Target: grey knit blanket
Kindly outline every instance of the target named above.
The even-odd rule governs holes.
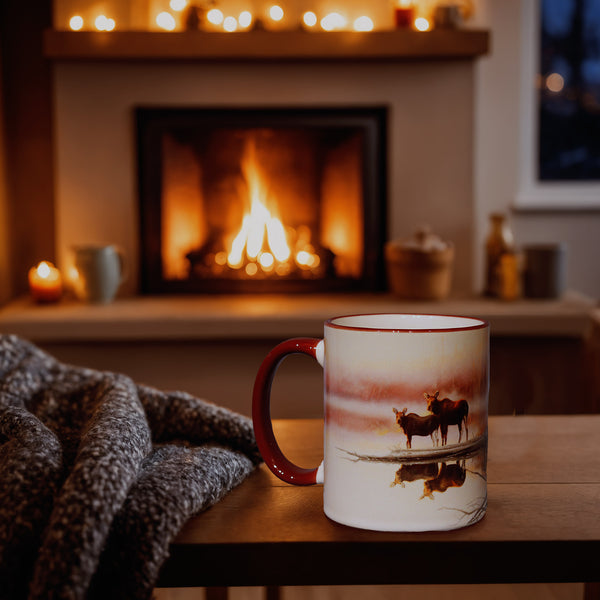
[[[16,336],[0,336],[0,598],[73,598],[150,598],[161,567],[169,553],[169,544],[189,517],[217,502],[253,470],[260,460],[250,419],[181,392],[167,393],[136,384],[124,375],[65,365],[32,344]]]

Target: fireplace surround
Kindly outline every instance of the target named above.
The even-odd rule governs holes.
[[[387,111],[385,107],[313,107],[254,107],[240,108],[137,107],[136,117],[140,223],[140,268],[142,293],[312,292],[316,291],[383,290],[383,245],[385,240]]]
[[[135,107],[219,107],[223,108],[342,107],[387,107],[386,158],[388,164],[385,224],[387,240],[410,236],[416,228],[426,223],[444,238],[454,242],[456,254],[453,293],[469,292],[472,282],[473,160],[473,64],[471,60],[427,61],[323,61],[271,62],[96,61],[58,60],[54,66],[56,94],[55,111],[56,137],[56,217],[57,265],[68,271],[72,246],[83,243],[116,244],[122,249],[127,261],[128,276],[120,291],[120,297],[137,296],[141,291],[140,226],[136,158]]]

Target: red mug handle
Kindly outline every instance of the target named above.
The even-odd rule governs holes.
[[[270,395],[273,378],[280,363],[286,356],[296,353],[306,354],[314,358],[323,366],[323,340],[315,338],[294,338],[281,343],[272,349],[263,361],[260,367],[254,384],[252,412],[253,424],[258,448],[265,463],[274,474],[285,482],[297,485],[309,485],[322,482],[322,467],[310,469],[301,468],[289,461],[283,454],[278,445],[273,431],[270,413]]]

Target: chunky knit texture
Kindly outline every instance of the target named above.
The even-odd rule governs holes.
[[[65,365],[27,341],[14,336],[0,336],[0,599],[149,598],[174,537],[188,518],[215,503],[247,476],[260,461],[250,419],[181,392],[167,393],[139,385],[122,375]]]

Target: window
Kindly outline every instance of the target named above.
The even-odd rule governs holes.
[[[539,109],[538,174],[541,181],[581,181],[600,180],[600,2],[596,0],[542,0],[540,20],[540,48]]]
[[[566,209],[600,208],[600,2],[596,0],[539,0],[539,2],[523,2],[522,41],[523,53],[521,89],[522,138],[521,179],[516,205],[521,208]]]

